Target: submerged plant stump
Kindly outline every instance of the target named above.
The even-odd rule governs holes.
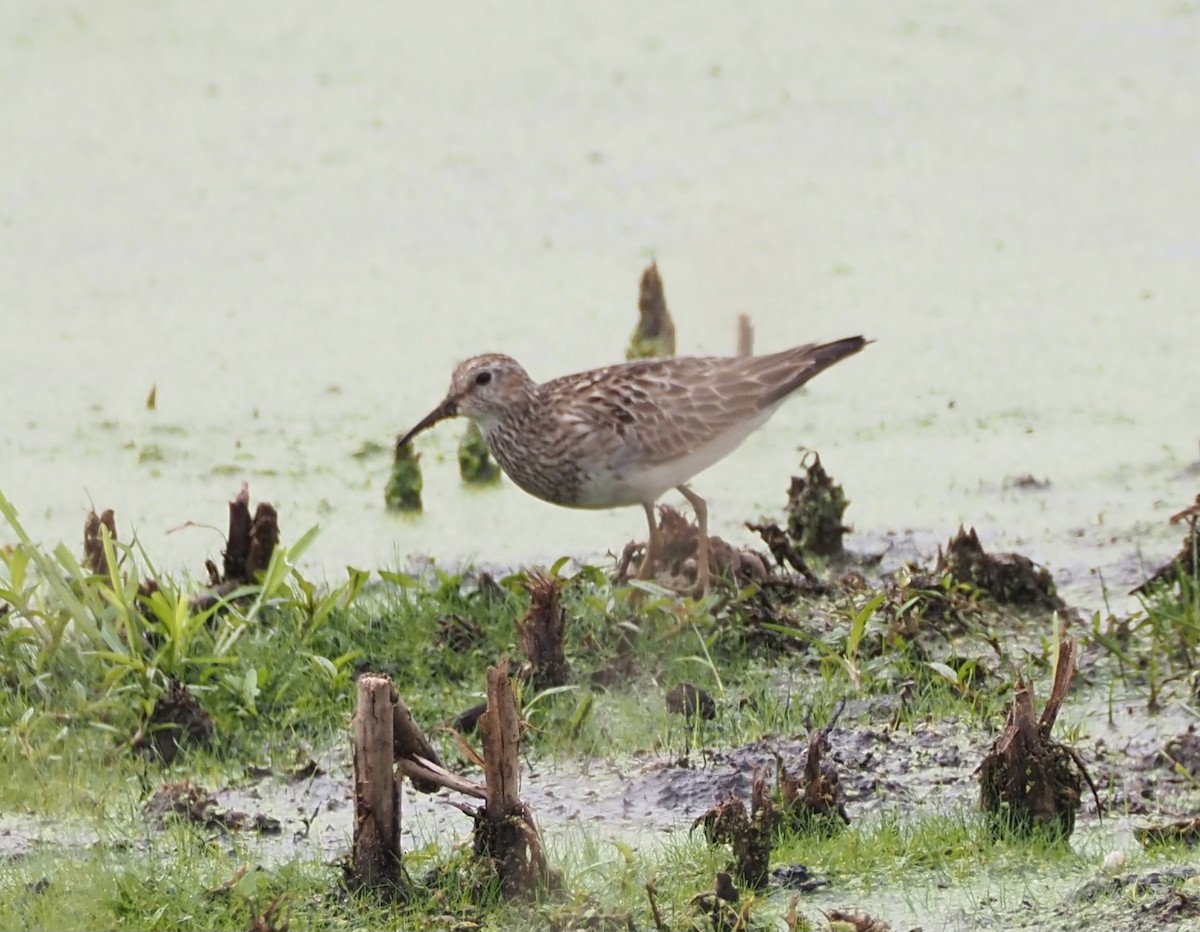
[[[746,522],[747,529],[756,532],[762,539],[780,568],[788,567],[803,576],[806,584],[812,587],[820,586],[820,581],[783,530],[777,524],[765,521],[761,523]]]
[[[835,483],[824,469],[818,454],[814,453],[811,457],[806,456],[801,463],[805,475],[792,477],[788,493],[788,534],[801,554],[810,554],[826,558],[840,558],[844,555],[843,535],[850,529],[843,524],[843,517],[849,503],[841,486]]]
[[[753,889],[763,889],[769,880],[769,862],[775,833],[780,823],[780,813],[767,788],[766,770],[755,770],[752,782],[750,812],[742,800],[732,796],[722,801],[694,821],[692,828],[702,827],[708,844],[729,844],[734,857],[732,872]]]
[[[530,608],[516,624],[519,644],[528,661],[530,683],[538,690],[567,684],[570,672],[565,653],[565,634],[567,615],[561,603],[562,583],[560,579],[534,571],[525,584],[531,598]]]
[[[478,721],[483,750],[486,801],[475,813],[473,852],[475,857],[489,864],[499,880],[502,891],[508,896],[518,896],[546,886],[554,879],[548,867],[540,837],[532,812],[519,796],[520,766],[518,754],[521,722],[507,667],[507,659],[487,671],[488,708]]]
[[[492,457],[480,430],[475,421],[469,419],[467,428],[459,444],[457,453],[460,475],[465,483],[477,485],[489,485],[499,482],[501,474],[500,466]]]
[[[252,519],[249,507],[250,497],[247,483],[243,483],[238,495],[229,504],[229,530],[223,562],[223,574],[219,582],[236,584],[253,583],[258,574],[266,570],[275,548],[279,542],[278,515],[271,503],[259,502]]]
[[[1039,719],[1035,719],[1032,687],[1018,679],[1005,727],[978,768],[982,809],[989,816],[994,834],[1024,836],[1038,834],[1054,839],[1065,839],[1072,833],[1080,804],[1083,781],[1087,781],[1099,806],[1096,790],[1081,761],[1069,747],[1050,739],[1050,735],[1074,673],[1076,644],[1070,639],[1061,642],[1051,693]]]
[[[208,575],[208,589],[192,598],[192,608],[203,612],[243,585],[253,584],[268,567],[274,552],[280,541],[277,510],[269,502],[260,502],[251,517],[248,483],[243,482],[237,496],[229,502],[229,525],[221,570],[212,560],[206,560],[205,565]]]
[[[118,539],[115,523],[115,515],[113,509],[107,509],[99,516],[93,509],[85,520],[84,537],[84,565],[92,574],[108,577],[110,570],[103,543],[102,527],[107,529],[110,540],[114,542]]]
[[[654,580],[665,587],[681,592],[695,590],[698,567],[697,557],[700,541],[698,525],[670,506],[663,505],[658,508],[658,526],[661,537],[661,545],[654,567]],[[768,559],[764,555],[748,548],[736,548],[720,537],[710,536],[708,540],[711,580],[715,586],[723,580],[730,581],[737,587],[764,582],[770,575]],[[646,546],[639,542],[631,542],[624,549],[616,569],[616,580],[627,581],[643,558]]]
[[[784,821],[792,831],[830,835],[851,823],[845,805],[845,796],[837,770],[832,763],[823,759],[823,754],[828,745],[828,735],[844,707],[840,705],[828,724],[812,733],[809,740],[803,773],[797,776],[790,773],[780,757],[776,755],[778,792]]]
[[[210,745],[215,735],[215,726],[211,717],[187,686],[172,678],[166,693],[158,697],[150,714],[139,728],[132,741],[133,749],[146,752],[156,757],[164,764],[169,765],[187,748]]]
[[[357,885],[388,893],[399,891],[402,880],[400,837],[401,807],[400,786],[393,769],[397,695],[389,678],[365,673],[358,680],[356,709],[353,720],[353,746],[355,814],[351,874]]]
[[[643,273],[640,285],[639,304],[639,320],[626,351],[626,359],[631,360],[664,356],[673,356],[675,352],[675,327],[666,305],[663,283],[655,262],[652,262]]]
[[[1049,572],[1023,555],[1015,553],[988,553],[984,549],[973,526],[968,533],[960,526],[958,533],[949,541],[944,552],[940,548],[934,572],[935,576],[949,575],[955,582],[967,584],[985,593],[998,604],[1041,609],[1048,611],[1068,612],[1069,608],[1057,594],[1055,583]]]
[[[403,445],[396,443],[392,468],[385,490],[385,504],[387,509],[393,511],[416,512],[423,510],[421,495],[423,482],[419,461],[419,454],[415,453],[411,442]]]

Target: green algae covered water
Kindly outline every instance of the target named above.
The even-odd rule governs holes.
[[[215,530],[168,531],[190,521],[220,526],[241,480],[280,509],[285,538],[322,524],[311,559],[335,579],[345,566],[401,565],[420,555],[508,566],[567,554],[594,560],[644,531],[638,511],[567,512],[528,498],[510,484],[476,493],[461,486],[453,456],[461,428],[447,426],[423,439],[426,514],[411,520],[384,513],[388,453],[355,457],[370,442],[387,445],[441,398],[454,363],[481,350],[510,352],[540,379],[618,361],[634,323],[639,272],[655,256],[685,353],[732,353],[738,312],[752,315],[759,351],[864,332],[877,343],[816,381],[736,454],[697,479],[716,533],[750,543],[741,521],[780,511],[802,447],[815,449],[847,490],[859,545],[898,560],[930,550],[966,521],[992,546],[1020,549],[1051,567],[1068,593],[1096,605],[1101,577],[1121,592],[1178,545],[1164,519],[1196,495],[1200,262],[1200,123],[1192,118],[1200,67],[1200,16],[1192,4],[1014,3],[981,9],[927,1],[896,10],[869,3],[549,7],[462,10],[372,2],[348,10],[315,3],[77,5],[51,0],[1,10],[0,105],[5,129],[0,174],[0,485],[42,541],[77,543],[89,503],[114,508],[122,535],[135,533],[164,568],[198,570],[223,542]],[[1028,474],[1048,487],[1013,484]]]

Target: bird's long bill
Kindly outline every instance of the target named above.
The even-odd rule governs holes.
[[[458,407],[455,401],[448,398],[426,416],[405,435],[397,441],[397,449],[403,448],[414,436],[445,419],[452,418],[458,415]]]

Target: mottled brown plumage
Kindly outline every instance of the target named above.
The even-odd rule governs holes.
[[[640,576],[652,571],[658,534],[651,506],[664,492],[675,487],[694,504],[700,526],[699,583],[704,589],[708,574],[706,517],[703,500],[683,484],[733,451],[806,381],[867,344],[861,336],[820,345],[811,344],[772,354],[753,357],[675,357],[641,360],[536,383],[513,358],[499,354],[478,355],[456,367],[446,399],[403,438],[401,444],[442,419],[461,415],[475,419],[493,455],[516,484],[534,496],[572,508],[604,508],[641,504],[649,519],[651,536]]]

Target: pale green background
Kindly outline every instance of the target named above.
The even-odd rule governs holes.
[[[1122,588],[1136,579],[1139,547],[1153,560],[1172,554],[1180,534],[1162,521],[1200,490],[1184,469],[1197,460],[1200,326],[1200,13],[1193,2],[495,4],[8,1],[0,7],[0,484],[40,540],[78,543],[89,494],[169,568],[199,565],[222,544],[215,532],[165,532],[188,520],[224,525],[224,503],[248,477],[253,497],[277,504],[287,539],[320,520],[324,530],[313,557],[335,579],[344,564],[395,565],[423,553],[500,565],[599,554],[645,532],[637,509],[602,513],[560,511],[508,486],[488,495],[461,490],[452,454],[460,429],[450,425],[423,439],[427,511],[423,520],[399,520],[381,510],[388,458],[352,459],[365,439],[388,443],[440,399],[455,361],[484,349],[511,352],[541,379],[619,360],[635,316],[638,274],[651,254],[659,260],[684,352],[731,352],[737,312],[752,314],[760,351],[863,332],[879,342],[817,380],[735,455],[696,480],[717,532],[748,542],[740,520],[781,510],[800,444],[816,447],[854,501],[848,518],[876,550],[887,531],[912,532],[924,551],[968,521],[993,545],[1019,547],[1094,595],[1096,565]],[[1054,483],[1045,494],[1004,491],[1004,479],[1027,472]],[[159,410],[143,410],[153,384]],[[162,461],[138,460],[154,444]]]

